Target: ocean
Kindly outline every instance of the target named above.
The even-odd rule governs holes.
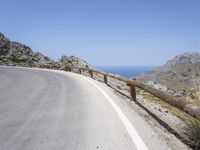
[[[137,66],[139,67],[128,67],[112,66],[114,67],[106,66],[96,66],[95,68],[99,70],[104,71],[109,73],[118,74],[124,77],[130,77],[137,76],[146,72],[150,71],[154,68],[156,67],[149,67],[145,66],[141,67]]]

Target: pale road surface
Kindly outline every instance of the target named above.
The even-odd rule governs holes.
[[[125,107],[120,105],[117,99],[119,99],[110,89],[103,84],[86,77],[77,74],[58,71],[49,71],[33,69],[29,69],[6,67],[0,67],[0,150],[93,150],[97,149],[110,150],[121,150],[150,149],[154,150],[159,149],[166,150],[171,148],[153,132],[152,129],[143,122],[137,115],[133,113],[135,120],[130,119],[130,121],[119,107]],[[134,133],[134,129],[137,129],[137,133]]]

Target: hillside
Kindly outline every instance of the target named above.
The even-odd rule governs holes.
[[[156,68],[152,71],[146,73],[138,77],[137,79],[145,82],[150,81],[154,81],[158,83],[166,86],[171,89],[172,89],[178,93],[187,93],[192,91],[196,85],[194,84],[198,84],[200,75],[200,53],[183,53],[185,54],[177,55],[176,57],[169,61],[164,65],[160,67]]]
[[[46,56],[38,52],[34,52],[27,46],[23,44],[21,44],[17,42],[13,42],[11,41],[7,38],[1,33],[0,34],[0,64],[15,65],[19,64],[25,66],[34,65],[45,64],[51,62],[53,62],[53,60],[52,60]]]
[[[0,34],[0,65],[8,65],[27,66],[37,66],[49,64],[53,64],[60,65],[60,68],[62,68],[67,65],[69,66],[80,67],[90,67],[87,62],[77,57],[72,56],[68,56],[70,57],[64,55],[57,61],[55,61],[44,55],[38,52],[36,52],[32,51],[32,49],[25,45],[20,43],[11,41],[1,33]]]

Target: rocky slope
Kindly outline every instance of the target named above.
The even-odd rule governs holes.
[[[15,42],[13,42],[11,41],[2,34],[0,32],[0,64],[15,65],[21,65],[25,66],[34,65],[45,64],[50,62],[54,62],[51,59],[38,52],[36,53],[31,50],[28,46]]]
[[[169,61],[163,66],[156,68],[152,71],[146,73],[137,78],[139,79],[139,80],[147,82],[150,81],[154,81],[162,85],[164,85],[173,90],[180,93],[181,92],[182,93],[190,91],[196,86],[195,84],[199,82],[200,76],[200,53],[183,53],[185,54],[177,55],[176,57]]]
[[[74,56],[68,56],[64,55],[60,57],[62,58],[58,60],[57,63],[57,64],[70,66],[71,67],[86,68],[91,68],[91,66],[84,60]]]
[[[50,58],[38,52],[34,52],[27,46],[26,45],[11,41],[7,38],[1,33],[0,34],[0,65],[10,65],[29,66],[37,66],[49,64],[49,65],[53,64],[54,65],[60,65],[60,68],[67,65],[69,66],[80,67],[89,67],[88,63],[85,61],[77,57],[72,56],[68,57],[64,55],[62,56],[60,60],[56,61],[51,60]]]

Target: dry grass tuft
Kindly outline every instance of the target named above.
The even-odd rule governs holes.
[[[192,144],[193,146],[194,144],[194,149],[196,150],[200,150],[200,121],[199,121],[195,119],[192,119],[187,122],[187,127],[186,125],[184,134],[188,137]]]

